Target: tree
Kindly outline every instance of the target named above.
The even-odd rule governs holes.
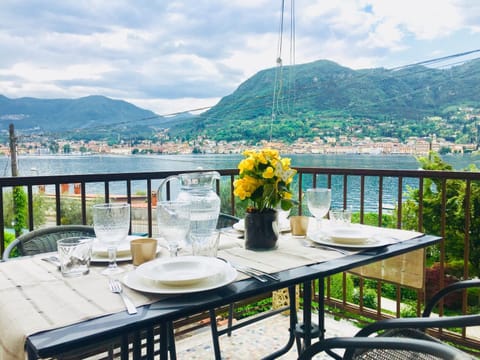
[[[55,141],[51,141],[48,146],[51,153],[55,154],[59,152],[59,144]]]
[[[466,206],[470,205],[470,236],[469,261],[471,265],[472,275],[480,275],[480,183],[472,182],[471,187],[470,204],[466,204],[466,183],[461,180],[448,180],[446,184],[446,196],[445,213],[442,215],[442,184],[440,179],[425,179],[423,198],[423,232],[435,234],[441,234],[441,215],[445,216],[445,244],[447,264],[464,259],[465,213]],[[417,229],[418,217],[418,206],[420,199],[419,189],[410,189],[408,191],[408,199],[402,206],[403,217],[402,222],[404,228]],[[452,171],[452,166],[443,161],[437,153],[431,153],[429,157],[418,158],[422,168],[426,170],[433,170]],[[479,171],[473,165],[466,171]]]
[[[17,190],[17,199],[24,199],[24,205],[20,207],[22,216],[16,216],[13,207],[13,197],[14,191],[6,192],[4,194],[3,208],[4,216],[4,226],[8,228],[21,223],[21,228],[19,224],[17,229],[22,230],[28,227],[25,220],[28,218],[28,209],[26,203],[26,195],[21,187],[21,190]],[[45,198],[39,194],[33,194],[33,215],[34,227],[38,227],[46,222],[46,205]]]
[[[13,189],[13,210],[14,216],[13,223],[13,227],[15,231],[15,235],[16,237],[20,236],[25,228],[27,228],[27,207],[26,194],[23,188],[16,185]]]

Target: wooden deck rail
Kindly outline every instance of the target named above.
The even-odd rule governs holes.
[[[406,194],[408,188],[419,189],[419,203],[416,219],[416,230],[423,232],[425,215],[423,204],[423,196],[427,179],[436,179],[441,200],[438,214],[439,234],[432,234],[446,237],[446,213],[448,200],[447,186],[450,181],[460,181],[465,190],[464,199],[464,216],[463,226],[464,252],[462,278],[470,278],[469,266],[472,205],[471,200],[472,184],[480,180],[480,173],[457,171],[393,170],[323,168],[302,168],[297,168],[298,174],[295,179],[294,192],[299,204],[291,211],[301,213],[308,211],[302,194],[308,187],[330,187],[335,193],[336,207],[352,207],[360,223],[364,223],[373,213],[377,220],[377,225],[382,226],[383,215],[392,215],[395,220],[394,227],[401,229],[404,225],[402,219],[403,204],[407,201]],[[35,212],[37,198],[43,190],[48,195],[51,207],[48,211],[50,224],[62,224],[64,212],[64,202],[71,198],[79,201],[79,217],[76,224],[87,224],[89,220],[89,201],[116,201],[119,197],[133,204],[132,233],[144,233],[154,237],[156,232],[155,209],[156,197],[147,195],[155,194],[160,181],[166,177],[180,173],[179,171],[160,172],[127,173],[18,177],[8,177],[0,178],[0,201],[3,205],[0,209],[0,251],[5,249],[5,233],[11,226],[6,222],[9,205],[6,201],[7,194],[15,187],[20,187],[25,190],[27,201],[27,230],[32,230],[43,225],[36,225]],[[333,298],[327,287],[327,303],[337,308],[366,316],[374,319],[401,315],[402,294],[404,290],[401,286],[396,288],[396,308],[394,312],[385,311],[380,306],[376,309],[368,309],[361,299],[358,306],[347,301],[345,291],[346,274],[344,274],[343,298],[337,299]],[[221,180],[216,183],[216,190],[222,198],[222,212],[242,216],[241,209],[236,205],[233,193],[233,182],[238,172],[237,168],[217,170],[221,175]],[[440,288],[445,285],[446,273],[446,257],[445,240],[438,246],[439,258],[439,276]],[[455,342],[480,345],[479,339],[474,339],[464,332],[453,337]],[[423,303],[425,294],[420,290],[417,294],[416,312],[419,313]],[[463,312],[467,311],[467,294],[463,293],[461,301]],[[72,184],[73,193],[62,191],[62,184]],[[362,296],[366,280],[361,278],[358,285]],[[382,283],[377,283],[378,300],[382,299]],[[438,314],[443,315],[445,307],[441,304]]]

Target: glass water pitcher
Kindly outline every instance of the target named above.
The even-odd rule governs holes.
[[[190,212],[191,223],[189,240],[202,242],[209,238],[215,231],[220,211],[220,198],[214,190],[215,181],[220,179],[220,174],[216,171],[209,171],[207,172],[200,172],[184,173],[177,175],[171,176],[163,180],[158,189],[157,194],[158,201],[166,200],[167,188],[167,184],[173,181],[178,181],[180,185],[180,189],[176,197],[170,200],[188,201],[191,205]],[[173,183],[170,189],[170,191],[173,187]]]

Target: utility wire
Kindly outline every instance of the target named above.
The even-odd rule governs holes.
[[[277,50],[275,74],[273,86],[273,93],[271,114],[270,131],[270,141],[272,141],[273,131],[273,123],[274,123],[278,107],[277,100],[279,96],[279,92],[281,91],[283,76],[282,70],[283,70],[282,50],[283,40],[283,28],[284,22],[285,2],[286,1],[282,0],[281,5],[281,13],[279,29]]]
[[[459,58],[469,55],[480,53],[480,49],[476,49],[470,51],[459,53],[400,66],[389,69],[384,69],[392,71],[392,77],[403,77],[400,70],[419,67],[413,74],[419,74],[436,69],[455,66],[470,61],[478,59],[478,56],[467,60],[459,60]],[[128,124],[142,122],[155,119],[166,118],[173,116],[211,109],[214,105],[181,111],[151,116],[138,119],[131,119],[125,121],[79,129],[73,129],[63,132],[43,132],[44,136],[53,135],[65,135],[72,134],[80,130],[93,130],[110,129],[114,127]],[[313,85],[300,88],[293,86],[286,94],[287,97],[294,97],[297,101],[315,98],[315,94],[308,96],[302,96],[301,94],[316,87]],[[264,106],[245,106],[241,108],[244,110],[251,110],[255,111],[262,110],[271,101],[273,111],[275,103],[270,96],[256,96],[256,100],[265,100]],[[418,89],[411,93],[402,94],[389,98],[385,98],[376,103],[384,103],[413,95],[422,89]],[[207,120],[223,120],[202,113],[197,116],[198,119]],[[364,73],[351,80],[358,81],[370,74]],[[273,136],[273,125],[271,121],[270,140]],[[21,138],[33,137],[35,136],[20,135]],[[343,82],[342,86],[349,86],[349,82]],[[466,77],[473,73],[465,74]]]

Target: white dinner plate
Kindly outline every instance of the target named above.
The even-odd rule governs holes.
[[[238,231],[243,232],[245,231],[245,227],[244,220],[243,218],[236,223],[232,225],[233,229],[237,230]],[[282,232],[287,232],[291,231],[290,224],[289,222],[284,222],[286,223],[280,223],[279,226],[279,231]]]
[[[237,271],[229,264],[225,262],[222,262],[220,272],[215,276],[213,276],[203,281],[197,282],[193,284],[185,286],[172,286],[163,283],[142,278],[134,271],[129,272],[125,274],[122,280],[125,285],[134,290],[142,292],[161,294],[179,294],[199,292],[218,288],[229,284],[236,280],[237,276]]]
[[[181,256],[179,257],[156,259],[140,265],[135,269],[137,276],[150,280],[160,282],[167,285],[174,286],[187,286],[207,279],[216,275],[223,270],[223,261],[216,258],[201,256]]]
[[[109,260],[108,256],[101,255],[97,254],[92,254],[91,261],[91,262],[102,263],[107,263],[110,261]],[[119,262],[131,261],[132,259],[131,253],[127,255],[123,256],[118,256],[116,257],[116,261]]]
[[[387,245],[392,243],[392,239],[387,237],[387,238],[382,237],[378,236],[373,236],[368,239],[364,242],[355,244],[349,244],[339,243],[326,236],[320,236],[316,235],[318,236],[309,237],[310,240],[316,243],[323,245],[342,247],[347,248],[358,249],[362,249],[379,247]]]
[[[334,242],[341,244],[352,245],[359,245],[368,242],[372,235],[371,233],[353,225],[348,227],[337,227],[321,230],[321,234],[329,238]]]
[[[117,262],[129,261],[132,260],[131,252],[130,247],[130,241],[136,239],[142,238],[142,236],[129,235],[117,248]],[[95,238],[93,244],[92,255],[91,262],[109,262],[108,254],[108,250],[105,244],[100,243],[98,239]],[[157,251],[157,255],[161,251],[159,246]]]

